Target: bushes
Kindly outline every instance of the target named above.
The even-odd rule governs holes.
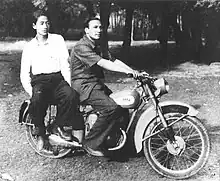
[[[52,23],[53,27],[52,28],[53,32],[59,33],[64,35],[70,27],[74,25],[74,20],[86,11],[85,7],[77,0],[20,0],[0,0],[0,28],[2,36],[6,36],[27,37],[33,36],[34,33],[32,27],[32,23],[31,18],[34,11],[38,9],[43,9],[47,10],[50,14],[52,18]]]

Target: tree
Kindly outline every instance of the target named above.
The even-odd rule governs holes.
[[[81,1],[77,0],[34,0],[32,1],[35,7],[39,9],[43,9],[47,11],[50,15],[52,23],[52,27],[51,27],[54,32],[61,34],[65,36],[65,34],[68,30],[73,24],[74,20],[80,16],[86,9],[86,8]]]
[[[104,57],[107,56],[108,44],[108,35],[107,31],[109,26],[109,18],[110,14],[111,4],[110,2],[100,2],[100,18],[103,29],[102,46],[102,51],[104,55]]]
[[[29,14],[33,9],[34,7],[31,1],[27,0],[3,0],[1,1],[0,2],[0,14],[2,25],[6,34],[6,36],[16,36],[23,35],[23,34],[25,31],[26,26],[23,23],[24,16],[25,14]]]
[[[126,61],[128,58],[129,52],[131,41],[131,37],[132,39],[134,38],[130,36],[134,35],[132,33],[132,26],[133,28],[132,22],[134,9],[131,5],[130,3],[129,5],[125,6],[126,12],[125,26],[124,28],[123,45],[122,44],[123,51],[123,55],[127,56],[128,57],[124,57]]]
[[[214,0],[210,1],[206,0],[200,0],[196,3],[195,7],[200,14],[201,19],[202,23],[202,31],[204,40],[205,48],[207,55],[206,63],[207,62],[208,63],[214,60],[215,60],[217,51],[217,46],[220,39],[220,24],[219,20],[220,16],[220,1],[218,0]]]

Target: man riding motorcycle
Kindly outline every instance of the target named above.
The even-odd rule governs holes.
[[[122,108],[115,103],[113,99],[109,97],[111,90],[101,81],[104,77],[103,68],[112,71],[136,75],[140,74],[119,60],[112,57],[108,50],[104,56],[100,42],[102,30],[100,19],[95,17],[92,17],[85,22],[84,28],[85,34],[76,44],[72,50],[71,55],[71,76],[72,86],[80,95],[80,100],[82,104],[86,104],[91,105],[96,112],[99,112],[99,117],[86,137],[82,140],[83,130],[75,132],[75,136],[79,138],[80,141],[83,141],[84,148],[91,154],[97,156],[103,156],[105,151],[102,145],[108,134],[109,134],[116,122],[124,122],[124,125],[128,117],[128,110]]]

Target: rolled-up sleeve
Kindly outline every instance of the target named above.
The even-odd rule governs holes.
[[[26,92],[31,96],[32,96],[32,92],[31,79],[30,74],[31,62],[29,52],[27,48],[24,48],[23,52],[22,53],[21,64],[20,75],[20,79],[23,87]]]

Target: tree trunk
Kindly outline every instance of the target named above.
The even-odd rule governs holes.
[[[160,59],[160,63],[162,66],[166,64],[167,60],[168,44],[168,18],[169,20],[168,13],[168,8],[169,6],[167,2],[165,2],[163,8],[161,19],[160,34],[158,38],[158,39],[160,43],[161,49],[161,54],[160,52],[161,57]]]
[[[176,12],[171,14],[169,19],[171,27],[172,26],[174,30],[174,36],[176,44],[177,48],[178,47],[180,46],[181,38],[181,32],[179,24],[177,22],[177,14]]]
[[[134,19],[132,18],[131,32],[130,39],[131,37],[131,42],[134,41]]]
[[[104,56],[104,59],[106,55],[107,57],[108,43],[108,34],[107,32],[109,24],[109,19],[110,13],[111,3],[109,2],[101,2],[100,5],[100,16],[101,22],[103,29],[102,43],[102,52]]]
[[[126,56],[123,58],[127,59],[130,56],[128,55],[129,53],[131,41],[132,38],[133,40],[133,37],[131,37],[133,28],[132,27],[133,23],[132,25],[133,14],[134,10],[132,6],[127,6],[126,9],[126,15],[125,24],[124,31],[123,44],[122,46],[123,50],[123,54]]]
[[[206,63],[211,63],[212,61],[216,61],[218,53],[218,52],[217,48],[218,44],[220,38],[218,28],[216,27],[220,27],[219,22],[218,24],[219,19],[214,16],[208,15],[211,17],[208,17],[208,26],[206,30],[206,49],[207,53]]]

